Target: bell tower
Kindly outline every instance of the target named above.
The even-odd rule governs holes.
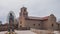
[[[27,8],[26,7],[22,7],[21,9],[20,16],[23,16],[25,18],[29,17],[28,16]]]
[[[22,27],[26,27],[26,23],[25,18],[29,17],[28,16],[27,8],[26,7],[22,7],[20,10],[19,17],[19,24],[18,28]]]

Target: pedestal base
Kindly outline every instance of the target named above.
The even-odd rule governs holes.
[[[14,32],[8,32],[5,34],[17,34]]]

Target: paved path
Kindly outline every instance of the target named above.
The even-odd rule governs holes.
[[[29,30],[19,31],[16,30],[15,32],[18,34],[37,34]],[[7,32],[8,31],[4,31],[0,32],[0,34],[3,34]]]

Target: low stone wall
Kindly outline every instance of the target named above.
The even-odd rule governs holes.
[[[54,31],[46,30],[42,30],[30,28],[32,29],[30,30],[38,34],[54,34]],[[55,34],[57,34],[56,32]]]

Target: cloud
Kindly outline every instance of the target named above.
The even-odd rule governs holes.
[[[20,8],[24,6],[27,7],[28,10],[27,10],[29,14],[29,15],[34,16],[45,16],[49,15],[53,12],[53,15],[54,13],[56,17],[59,18],[60,18],[59,14],[60,12],[60,0],[0,0],[0,21],[1,19],[4,23],[7,18],[8,13],[12,10],[15,14],[17,18],[19,16]],[[52,9],[53,11],[51,11]]]

